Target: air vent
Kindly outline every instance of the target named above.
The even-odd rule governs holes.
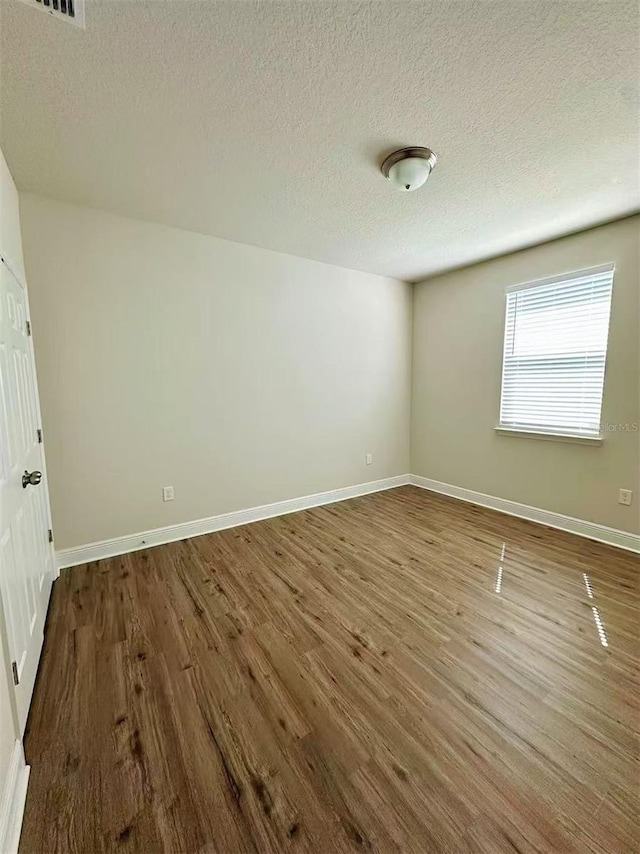
[[[84,10],[85,0],[20,0],[25,4],[39,9],[55,17],[66,21],[80,28],[85,28],[85,15]]]

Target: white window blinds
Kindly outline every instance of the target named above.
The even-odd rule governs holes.
[[[612,264],[512,288],[507,294],[500,419],[500,427],[550,433],[595,436],[599,435],[609,320],[614,268]]]

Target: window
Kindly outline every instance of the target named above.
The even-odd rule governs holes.
[[[614,268],[612,264],[509,288],[507,295],[500,418],[500,428],[550,434],[595,437],[599,435],[609,320]]]

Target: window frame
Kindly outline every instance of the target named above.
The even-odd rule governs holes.
[[[613,286],[615,275],[615,262],[611,262],[512,285],[505,289],[504,317],[502,329],[501,371],[498,412],[498,422],[494,428],[497,435],[529,438],[597,446],[603,444],[603,432],[591,433],[572,431],[568,428],[555,430],[550,427],[537,428],[533,425],[522,425],[502,423],[500,419],[503,407],[503,400],[505,365],[505,351],[509,306],[509,295],[522,290],[551,285],[586,276],[607,272],[611,273],[611,290],[602,386],[602,394],[600,402],[600,423],[602,418],[602,408],[604,404],[606,375],[609,349],[609,339],[613,301]]]

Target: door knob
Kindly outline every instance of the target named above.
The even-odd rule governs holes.
[[[29,485],[36,485],[40,484],[42,477],[42,473],[39,471],[28,472],[26,469],[22,477],[22,485],[24,489]]]

